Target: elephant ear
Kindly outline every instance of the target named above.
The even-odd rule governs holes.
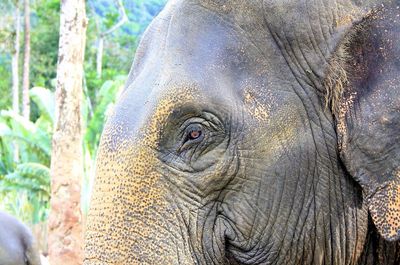
[[[378,11],[371,12],[360,22],[354,26],[337,48],[335,55],[331,59],[330,68],[326,76],[327,96],[336,122],[340,155],[343,162],[348,171],[361,186],[363,190],[364,200],[367,204],[374,223],[378,231],[386,240],[393,241],[400,239],[400,7],[391,5],[380,7]]]

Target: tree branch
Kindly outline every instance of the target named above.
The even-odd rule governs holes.
[[[129,21],[126,11],[123,5],[122,0],[115,0],[116,3],[118,7],[120,20],[114,25],[111,28],[100,34],[100,38],[102,38],[107,35],[113,32],[120,27],[125,23]]]

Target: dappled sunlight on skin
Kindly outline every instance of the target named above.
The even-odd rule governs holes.
[[[244,96],[244,103],[251,117],[253,117],[257,119],[261,122],[266,122],[268,119],[270,115],[269,113],[271,108],[271,103],[265,105],[259,102],[258,97],[251,91],[255,89],[251,87],[245,89]]]
[[[286,98],[270,91],[264,87],[261,88],[247,87],[243,89],[243,110],[245,114],[245,129],[251,133],[248,137],[244,137],[242,145],[247,146],[251,149],[261,151],[264,157],[270,157],[265,163],[270,164],[278,162],[272,160],[281,158],[282,152],[290,150],[295,142],[300,140],[299,135],[304,126],[301,123],[302,118],[301,116],[302,110],[299,104],[296,104],[296,100],[288,94]],[[258,159],[264,159],[258,153]],[[287,108],[286,105],[291,105],[291,108]]]

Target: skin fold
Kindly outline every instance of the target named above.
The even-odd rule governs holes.
[[[400,152],[400,84],[399,80],[400,14],[398,1],[314,1],[172,0],[150,26],[140,44],[126,86],[106,124],[98,153],[96,178],[85,237],[85,265],[110,264],[399,264]]]
[[[5,213],[0,211],[0,265],[41,265],[39,254],[33,237],[31,233],[27,227],[23,224],[13,217]]]

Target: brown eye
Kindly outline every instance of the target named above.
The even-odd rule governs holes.
[[[202,124],[198,123],[194,123],[187,126],[182,134],[182,141],[178,150],[180,152],[191,149],[192,147],[199,146],[208,135],[209,132]]]
[[[181,151],[186,150],[202,142],[206,135],[207,134],[205,130],[201,124],[191,124],[185,129],[185,133],[183,135],[183,141],[181,142],[181,146],[178,151]]]
[[[195,130],[191,130],[189,133],[188,137],[190,140],[194,140],[199,138],[202,134],[202,133],[201,129],[193,129]]]
[[[186,131],[185,142],[189,142],[192,143],[201,141],[204,137],[205,135],[204,128],[199,124],[190,124],[186,129]]]

